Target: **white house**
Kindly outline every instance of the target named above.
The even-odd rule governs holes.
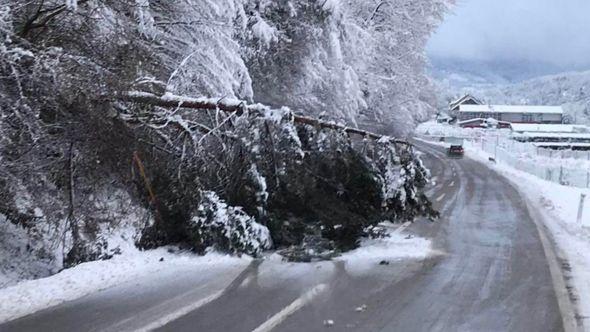
[[[455,116],[461,105],[481,105],[483,104],[480,100],[468,94],[454,101],[449,104],[449,113],[451,116]]]
[[[498,121],[513,123],[525,123],[548,124],[561,124],[563,121],[563,109],[559,106],[534,106],[490,105],[460,105],[457,114],[458,121],[465,121],[475,119],[485,119],[492,118]]]

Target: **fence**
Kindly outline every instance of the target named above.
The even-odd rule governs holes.
[[[590,151],[566,150],[561,150],[557,151],[552,149],[537,148],[537,155],[546,157],[551,158],[569,159],[586,160],[590,161]]]
[[[496,136],[490,135],[483,135],[479,137],[473,137],[466,142],[473,148],[480,149],[493,156],[496,161],[504,163],[514,168],[534,175],[540,178],[563,185],[581,188],[590,188],[590,164],[587,151],[548,151],[545,149],[540,149],[529,143],[520,143],[505,137],[496,134]]]

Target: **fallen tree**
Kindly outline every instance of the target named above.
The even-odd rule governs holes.
[[[186,108],[200,110],[219,110],[231,113],[237,113],[247,111],[262,111],[267,108],[261,104],[248,105],[245,101],[235,100],[230,100],[223,98],[218,99],[206,98],[191,98],[169,94],[161,96],[146,92],[130,92],[120,96],[119,99],[123,101],[146,104],[153,106],[172,108]],[[349,134],[355,134],[367,138],[377,140],[381,139],[385,136],[377,134],[364,130],[341,125],[334,122],[318,120],[316,118],[293,114],[293,122],[298,124],[309,125],[320,128],[325,129],[341,130]],[[394,143],[410,145],[407,141],[403,140],[393,139]]]
[[[336,123],[294,114],[289,108],[273,109],[263,105],[223,99],[193,98],[171,95],[158,96],[143,92],[131,92],[120,97],[120,117],[136,130],[143,128],[152,140],[151,145],[160,147],[148,155],[148,169],[159,170],[150,176],[166,181],[154,181],[155,191],[160,194],[163,211],[157,211],[164,221],[148,227],[140,244],[146,248],[180,241],[201,251],[208,245],[220,245],[227,250],[256,254],[266,247],[247,243],[273,243],[275,247],[305,246],[321,242],[319,255],[326,258],[325,250],[346,250],[356,247],[360,237],[367,235],[368,230],[384,219],[398,222],[411,220],[420,215],[435,217],[429,201],[421,192],[429,175],[409,143]],[[238,207],[244,226],[222,225],[214,206]],[[195,220],[218,223],[213,229],[231,229],[233,233],[211,237],[211,231],[203,232],[204,222]],[[213,191],[220,204],[200,203],[203,197],[211,197]],[[173,159],[158,157],[157,151],[175,151]],[[268,228],[268,233],[247,231],[254,222],[253,229]],[[251,234],[269,234],[269,238],[251,238]],[[166,165],[158,164],[161,159],[167,159]]]

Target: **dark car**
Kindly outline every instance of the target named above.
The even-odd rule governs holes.
[[[463,157],[464,153],[464,150],[462,146],[460,145],[452,145],[448,148],[447,153],[449,157]]]

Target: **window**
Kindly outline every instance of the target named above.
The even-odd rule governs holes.
[[[533,122],[533,115],[529,113],[526,113],[522,115],[522,121],[525,122]]]

